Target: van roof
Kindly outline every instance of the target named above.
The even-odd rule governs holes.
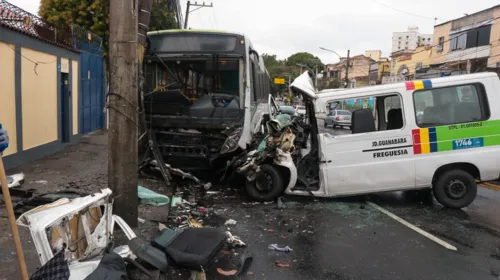
[[[406,82],[399,83],[380,85],[359,88],[343,89],[339,90],[337,89],[325,90],[321,91],[318,97],[322,99],[331,97],[336,99],[343,96],[346,96],[346,98],[354,98],[357,96],[366,96],[367,93],[371,93],[376,94],[391,91],[406,91]],[[483,78],[489,78],[498,77],[497,73],[485,72],[486,73],[481,73],[462,75],[452,76],[439,78],[427,79],[423,81],[427,81],[430,80],[433,87],[436,85],[453,83],[454,82],[458,82],[462,83],[471,80],[475,80]]]

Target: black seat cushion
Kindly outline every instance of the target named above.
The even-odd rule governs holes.
[[[167,247],[165,251],[168,257],[170,257],[173,262],[180,267],[200,270],[202,266],[205,267],[212,261],[222,248],[227,238],[226,234],[218,229],[210,228],[187,228],[172,241]]]

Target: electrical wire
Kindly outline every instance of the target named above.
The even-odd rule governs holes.
[[[46,65],[51,64],[57,62],[57,59],[53,60],[55,61],[49,62],[33,61],[33,60],[25,56],[20,52],[15,49],[5,42],[2,42],[6,45],[11,49],[17,54],[24,58],[25,59],[33,63],[34,65],[34,70],[33,68],[34,73],[38,76],[38,74],[36,70],[38,66],[38,65],[43,64],[41,65]]]
[[[376,0],[372,0],[372,2],[374,2],[378,4],[393,10],[406,14],[417,17],[428,19],[437,20],[437,17],[429,17],[415,14],[401,10],[380,2]]]

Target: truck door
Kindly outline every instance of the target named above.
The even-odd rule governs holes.
[[[346,129],[339,129],[319,135],[321,150],[322,174],[326,195],[347,195],[401,189],[415,186],[415,170],[413,158],[411,129],[405,118],[405,110],[412,111],[412,104],[403,105],[403,97],[398,93],[388,93],[383,95],[361,97],[343,101],[347,109],[353,112],[352,123],[352,133],[346,135]]]

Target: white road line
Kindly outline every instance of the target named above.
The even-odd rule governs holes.
[[[385,214],[404,225],[417,232],[431,240],[437,243],[450,250],[458,251],[456,247],[446,242],[427,232],[410,223],[394,214],[387,210],[376,204],[371,202],[366,202],[370,205],[381,212]]]

